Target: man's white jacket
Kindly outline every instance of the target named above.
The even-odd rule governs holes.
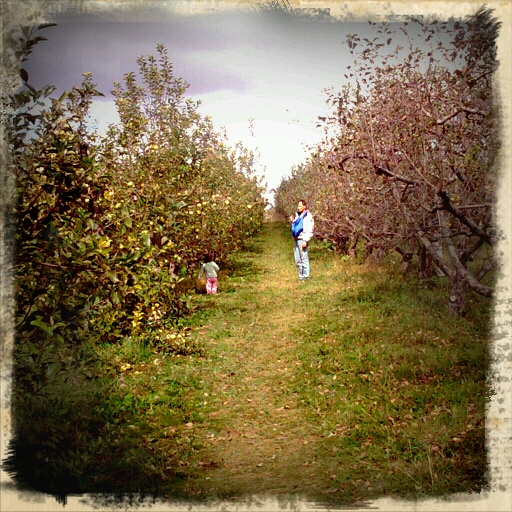
[[[298,235],[297,239],[302,240],[308,242],[313,238],[314,230],[314,219],[312,215],[309,210],[305,210],[306,214],[303,219],[303,231]],[[294,221],[300,216],[296,213],[294,219]]]

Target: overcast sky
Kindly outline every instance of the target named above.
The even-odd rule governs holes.
[[[211,116],[216,128],[225,127],[231,143],[241,140],[247,148],[259,148],[261,164],[267,169],[265,179],[270,188],[278,186],[282,176],[288,174],[292,165],[300,163],[306,156],[302,145],[313,144],[321,138],[321,131],[315,127],[317,117],[326,111],[324,88],[332,86],[339,89],[344,82],[343,75],[351,61],[345,41],[348,33],[369,34],[369,24],[311,20],[291,23],[269,23],[247,10],[189,16],[167,14],[161,22],[143,21],[133,12],[133,22],[125,16],[122,21],[116,21],[116,11],[100,16],[69,12],[58,17],[58,26],[43,30],[48,40],[37,45],[26,67],[33,86],[56,85],[60,92],[81,83],[82,72],[92,71],[94,81],[105,98],[95,103],[91,112],[100,129],[117,119],[110,91],[115,81],[122,82],[125,72],[137,71],[136,58],[142,55],[156,54],[156,44],[163,43],[167,48],[177,76],[184,78],[190,85],[187,95],[202,101],[201,112]],[[249,127],[249,118],[254,118],[252,136]]]

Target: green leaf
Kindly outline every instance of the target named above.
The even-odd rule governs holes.
[[[115,283],[119,282],[119,278],[118,278],[116,273],[111,271],[107,271],[106,273],[110,280],[114,283]]]
[[[46,240],[52,240],[56,238],[57,236],[57,230],[55,224],[52,222],[50,222],[43,231],[43,238]]]
[[[39,317],[35,320],[33,320],[30,324],[41,329],[42,330],[46,333],[50,335],[53,333],[53,329],[44,322],[42,321],[41,317]]]
[[[87,226],[93,231],[97,229],[97,225],[91,218],[87,219]]]
[[[27,347],[28,347],[30,353],[33,354],[37,354],[39,351],[37,347],[32,343],[28,343]]]
[[[46,371],[46,374],[48,378],[50,378],[57,374],[60,370],[61,369],[61,365],[60,362],[54,362],[49,365]]]

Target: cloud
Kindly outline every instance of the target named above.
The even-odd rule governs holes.
[[[281,31],[263,24],[257,18],[246,13],[231,13],[225,14],[182,17],[170,15],[165,22],[116,21],[98,21],[99,16],[93,17],[77,13],[61,17],[58,26],[46,29],[43,35],[49,39],[37,45],[25,67],[35,88],[52,83],[61,92],[81,83],[83,71],[91,72],[99,90],[108,97],[115,81],[122,82],[124,73],[137,71],[136,59],[142,55],[156,54],[156,44],[165,44],[175,68],[175,74],[190,83],[189,94],[194,95],[226,90],[242,93],[254,89],[256,79],[270,79],[269,74],[287,73],[281,80],[312,80],[315,76],[335,74],[341,63],[340,56],[347,52],[342,47],[349,26],[338,23],[300,23],[288,25]]]
[[[262,156],[261,163],[266,166],[269,185],[276,186],[281,176],[306,157],[300,142],[312,143],[320,137],[314,128],[317,115],[324,115],[325,97],[322,91],[325,87],[341,85],[348,52],[344,43],[347,33],[361,33],[364,27],[360,24],[307,22],[280,24],[266,24],[253,15],[229,12],[224,14],[181,17],[169,17],[161,22],[129,21],[118,22],[74,13],[61,19],[58,26],[44,31],[48,40],[37,45],[27,65],[27,70],[35,87],[51,84],[57,85],[57,94],[81,83],[83,71],[91,72],[97,88],[106,96],[93,104],[90,117],[97,120],[96,128],[101,131],[118,119],[111,93],[114,81],[123,82],[123,74],[138,71],[137,57],[156,54],[156,44],[165,44],[176,75],[191,84],[186,95],[201,100],[200,113],[211,116],[217,128],[226,126],[231,144],[241,139],[248,147],[258,146]],[[255,138],[244,134],[249,118],[255,118]]]
[[[25,66],[33,86],[40,87],[49,84],[56,85],[59,91],[68,90],[74,85],[80,84],[83,72],[90,71],[99,90],[108,97],[114,81],[122,82],[124,73],[137,71],[136,59],[140,56],[156,55],[156,44],[163,44],[168,48],[170,59],[174,66],[176,76],[183,78],[190,84],[190,94],[198,94],[220,90],[246,91],[253,86],[250,78],[242,78],[233,68],[225,67],[213,56],[232,51],[232,48],[245,43],[246,37],[240,33],[222,34],[212,24],[196,23],[151,23],[73,22],[46,29],[44,35],[48,40],[37,45]]]

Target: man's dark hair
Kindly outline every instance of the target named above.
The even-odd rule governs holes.
[[[298,203],[299,202],[302,203],[307,209],[307,204],[305,200],[303,199],[299,199]]]

